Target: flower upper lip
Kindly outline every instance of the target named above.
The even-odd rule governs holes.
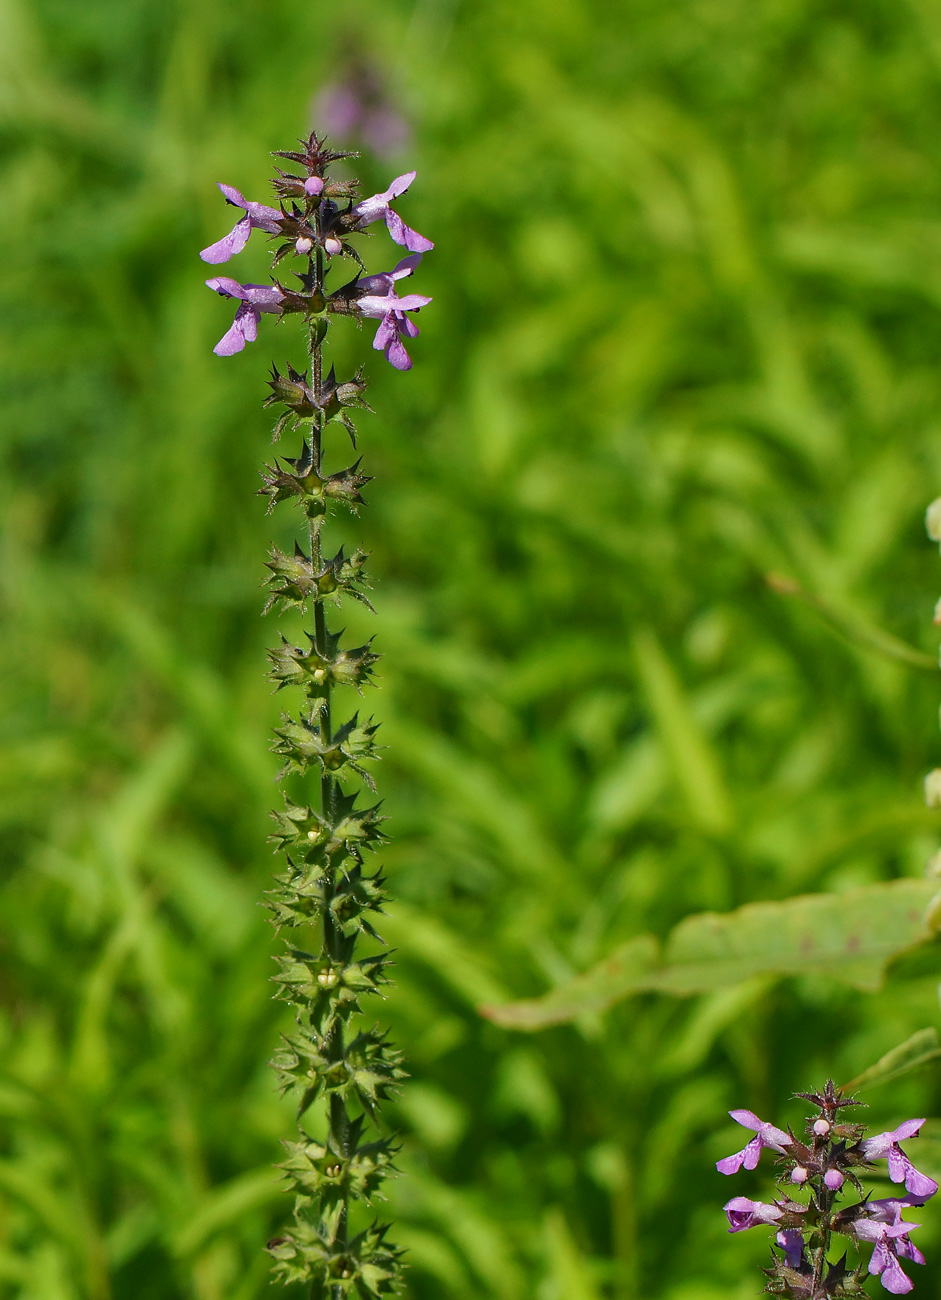
[[[284,296],[281,290],[275,285],[242,284],[225,276],[206,280],[206,285],[222,296],[236,299],[239,303],[233,323],[213,349],[217,355],[227,356],[243,350],[246,342],[256,341],[260,313],[275,313],[280,311]]]
[[[405,224],[401,217],[392,209],[391,202],[405,192],[418,174],[413,171],[395,178],[386,191],[380,192],[361,201],[353,207],[351,216],[357,219],[357,228],[361,228],[383,217],[392,240],[413,253],[429,252],[434,246],[432,242]]]
[[[278,233],[283,215],[277,210],[262,204],[246,200],[238,190],[218,181],[218,187],[229,204],[244,209],[247,214],[238,221],[229,234],[200,252],[201,260],[211,264],[219,264],[227,261],[245,247],[252,229],[262,229],[270,233]]]
[[[887,1159],[890,1179],[895,1183],[904,1182],[908,1193],[927,1198],[933,1196],[938,1190],[937,1182],[917,1170],[899,1144],[903,1140],[917,1135],[926,1120],[922,1118],[905,1121],[894,1130],[884,1132],[863,1140],[859,1145],[859,1150],[866,1160]]]
[[[722,1173],[727,1175],[737,1172],[743,1165],[747,1170],[755,1169],[759,1160],[761,1151],[765,1146],[781,1153],[792,1141],[788,1133],[761,1119],[749,1110],[740,1109],[729,1112],[730,1116],[742,1126],[756,1131],[756,1136],[750,1140],[742,1150],[717,1162],[716,1167]]]

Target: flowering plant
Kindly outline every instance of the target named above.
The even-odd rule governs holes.
[[[717,1162],[718,1171],[727,1175],[757,1167],[762,1149],[776,1151],[780,1180],[789,1190],[769,1204],[738,1195],[724,1206],[731,1233],[762,1225],[773,1227],[779,1254],[774,1251],[766,1291],[802,1300],[864,1295],[865,1274],[878,1275],[884,1288],[894,1294],[906,1294],[913,1286],[900,1261],[926,1262],[908,1235],[921,1225],[902,1218],[907,1209],[923,1206],[938,1190],[937,1182],[916,1170],[899,1142],[917,1136],[924,1119],[907,1120],[895,1129],[866,1138],[863,1126],[841,1121],[840,1110],[860,1104],[828,1082],[822,1092],[796,1094],[816,1106],[818,1114],[807,1121],[807,1141],[761,1120],[748,1109],[729,1112],[736,1122],[755,1133],[743,1149]],[[890,1180],[904,1185],[906,1194],[877,1200],[865,1195],[858,1176],[880,1159],[887,1160]],[[846,1267],[846,1253],[836,1262],[828,1258],[833,1235],[847,1237],[853,1246],[872,1245],[868,1266]],[[856,1203],[837,1208],[849,1185],[861,1197]],[[793,1199],[799,1189],[809,1194],[806,1201]]]
[[[354,714],[338,725],[334,716],[334,690],[351,687],[362,695],[378,659],[370,644],[341,649],[342,633],[328,629],[327,606],[348,597],[366,605],[365,552],[326,554],[323,544],[323,526],[336,502],[357,512],[367,479],[359,462],[329,470],[324,439],[331,423],[341,423],[356,446],[352,410],[366,407],[362,372],[339,382],[333,368],[325,376],[322,356],[329,325],[336,315],[379,322],[374,344],[398,371],[412,367],[402,339],[418,336],[412,315],[432,300],[419,294],[396,295],[396,283],[415,272],[432,243],[406,225],[393,206],[414,180],[414,171],[395,179],[385,191],[357,202],[357,182],[329,178],[330,165],[354,154],[332,151],[315,132],[297,150],[275,154],[295,165],[272,180],[280,207],[251,202],[229,185],[218,186],[228,203],[245,212],[228,234],[202,251],[202,260],[217,266],[241,251],[256,229],[274,241],[273,265],[291,256],[302,258],[296,286],[244,284],[222,275],[206,281],[209,288],[238,303],[234,321],[213,351],[224,357],[237,353],[257,338],[261,314],[301,314],[308,342],[305,368],[272,368],[266,405],[281,406],[274,437],[292,428],[301,432],[299,454],[265,466],[261,491],[270,507],[289,500],[298,508],[303,537],[290,555],[272,548],[267,563],[271,593],[266,607],[308,610],[314,624],[300,647],[285,639],[269,653],[274,688],[299,691],[301,707],[276,730],[274,749],[285,760],[280,779],[289,783],[272,838],[285,863],[267,900],[275,926],[291,934],[275,977],[279,996],[294,1007],[295,1025],[272,1061],[283,1088],[297,1097],[298,1140],[285,1143],[289,1157],[280,1167],[294,1200],[294,1224],[267,1244],[282,1280],[312,1283],[314,1294],[337,1300],[354,1291],[367,1300],[396,1288],[401,1254],[386,1240],[388,1226],[371,1219],[368,1207],[393,1169],[394,1139],[381,1126],[378,1107],[404,1076],[400,1056],[381,1029],[363,1020],[363,1001],[387,983],[388,954],[371,918],[383,910],[383,875],[367,870],[366,854],[384,840],[378,804],[362,806],[350,782],[375,787],[368,767],[377,756],[376,726]],[[407,255],[389,272],[369,275],[351,239],[380,219]],[[354,260],[358,274],[331,292],[327,275],[342,257]]]

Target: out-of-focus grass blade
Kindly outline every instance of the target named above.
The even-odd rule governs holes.
[[[184,652],[174,641],[171,630],[124,595],[99,586],[94,593],[94,607],[122,638],[146,670],[152,673],[178,698],[214,748],[253,793],[269,799],[275,767],[258,743],[257,736],[240,725],[238,711],[227,697],[224,684],[219,676]]]
[[[206,1196],[174,1238],[174,1249],[179,1256],[189,1256],[199,1251],[210,1236],[237,1221],[246,1211],[278,1200],[281,1195],[277,1173],[270,1167],[266,1166],[248,1172],[212,1189]]]
[[[854,616],[848,615],[836,609],[831,603],[816,595],[807,591],[795,580],[776,573],[768,573],[765,580],[771,589],[779,594],[794,597],[816,611],[828,625],[850,643],[876,652],[888,658],[916,668],[937,674],[939,670],[938,659],[911,646],[887,632]]]
[[[845,1092],[854,1092],[879,1085],[941,1058],[941,1042],[936,1028],[930,1027],[919,1031],[905,1041],[882,1056],[876,1063],[842,1086]]]
[[[390,1200],[394,1206],[399,1194],[410,1183],[410,1193],[417,1196],[422,1216],[432,1223],[443,1237],[455,1245],[490,1293],[501,1300],[515,1300],[529,1293],[526,1276],[517,1263],[506,1226],[489,1215],[472,1191],[448,1185],[413,1162],[403,1159],[401,1163],[405,1177],[390,1189]]]
[[[98,1234],[85,1206],[74,1196],[63,1195],[51,1187],[44,1172],[33,1163],[0,1161],[0,1190],[18,1199],[30,1209],[49,1236],[63,1245],[84,1274],[89,1300],[107,1300],[110,1290],[106,1272],[106,1253],[104,1243]]]
[[[775,902],[749,904],[729,914],[703,913],[688,917],[670,933],[659,959],[655,938],[639,935],[606,961],[541,998],[506,1005],[481,1007],[481,1014],[507,1028],[532,1030],[572,1020],[585,1013],[602,1011],[624,998],[640,992],[655,991],[682,997],[714,990],[762,975],[826,974],[856,988],[878,989],[888,960],[930,937],[933,931],[924,913],[937,894],[936,882],[909,879],[826,895],[811,895]]]
[[[718,759],[694,715],[681,685],[655,634],[649,629],[642,629],[635,634],[634,647],[640,676],[655,722],[678,784],[684,795],[693,818],[704,831],[720,834],[728,832],[733,820],[731,803],[723,782]]]
[[[584,1256],[577,1245],[561,1210],[554,1206],[547,1212],[544,1224],[548,1273],[546,1292],[556,1300],[600,1300],[601,1292],[588,1260]]]
[[[545,834],[528,800],[505,780],[496,764],[486,763],[440,735],[395,717],[389,720],[383,733],[395,750],[396,760],[435,788],[467,818],[487,832],[504,851],[520,873],[539,875],[563,872],[565,865],[554,846]]]
[[[395,948],[402,948],[402,955],[410,960],[417,958],[428,965],[435,978],[446,984],[463,999],[473,1005],[481,1002],[500,1001],[504,995],[501,985],[488,970],[485,964],[460,937],[442,922],[403,902],[396,902],[380,920],[379,925],[384,938]]]

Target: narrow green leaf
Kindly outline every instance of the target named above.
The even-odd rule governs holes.
[[[941,1042],[936,1028],[930,1027],[919,1031],[884,1055],[874,1064],[843,1086],[844,1091],[854,1092],[884,1083],[941,1057]]]
[[[682,686],[653,631],[642,628],[635,637],[634,646],[639,673],[656,726],[676,779],[694,820],[705,831],[721,834],[729,829],[733,820],[731,804],[723,782],[718,758],[692,711]]]
[[[457,994],[473,1004],[495,1000],[505,996],[504,991],[475,950],[439,920],[398,899],[381,920],[383,937],[395,947],[401,947],[403,957],[422,961]]]
[[[173,1244],[175,1252],[180,1258],[198,1251],[212,1234],[235,1223],[249,1211],[280,1199],[281,1191],[276,1172],[267,1165],[244,1173],[212,1189],[188,1217],[185,1224],[177,1233]]]
[[[865,648],[892,660],[935,674],[939,671],[938,659],[912,646],[875,625],[841,611],[818,595],[807,591],[791,578],[775,573],[767,573],[765,579],[768,587],[776,593],[798,599],[818,613],[831,629],[851,644]]]
[[[546,1214],[544,1226],[546,1247],[545,1256],[549,1277],[553,1280],[555,1294],[570,1300],[599,1300],[602,1294],[589,1260],[584,1257],[572,1235],[562,1211],[557,1207],[551,1207]]]
[[[540,998],[505,1005],[481,1007],[481,1015],[510,1029],[532,1030],[570,1021],[586,1013],[597,1013],[636,993],[654,991],[680,996],[709,992],[760,976],[787,976],[811,973],[825,974],[854,987],[871,991],[880,987],[886,964],[901,952],[932,937],[935,915],[925,915],[938,892],[936,881],[905,879],[862,887],[837,894],[807,895],[775,902],[749,904],[729,914],[701,913],[686,918],[669,934],[659,961],[657,941],[651,936],[638,936],[605,961]]]

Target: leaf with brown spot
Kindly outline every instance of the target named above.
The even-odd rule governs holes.
[[[654,991],[681,997],[713,991],[759,976],[789,976],[812,973],[827,975],[859,989],[873,991],[881,985],[888,962],[901,953],[933,936],[937,908],[929,909],[938,894],[937,882],[921,879],[906,879],[860,887],[837,894],[806,895],[775,902],[751,903],[729,914],[699,913],[684,919],[669,935],[661,951],[653,935],[635,937],[600,964],[537,999],[480,1008],[485,1017],[508,1028],[532,1030],[572,1020],[583,1014],[598,1013],[634,994]]]

